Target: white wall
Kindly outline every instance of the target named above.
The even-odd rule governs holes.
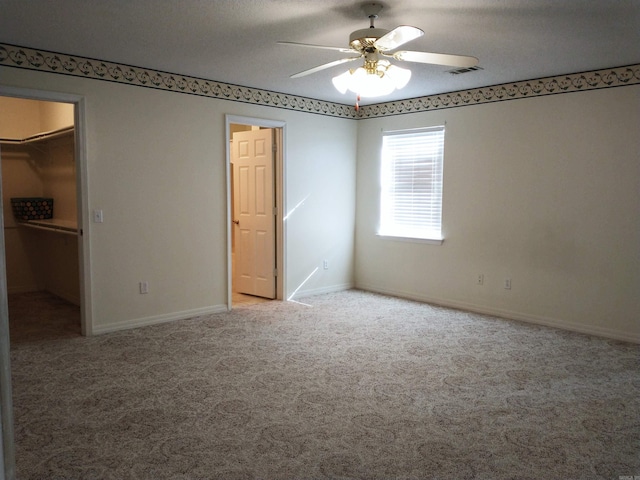
[[[18,197],[43,197],[43,183],[36,166],[41,156],[39,151],[22,146],[2,146],[0,158],[0,165],[2,172],[3,229],[5,241],[6,273],[7,287],[10,293],[17,293],[41,290],[44,286],[42,279],[42,263],[40,259],[41,251],[38,247],[39,232],[29,231],[19,227],[12,212],[11,198]]]
[[[0,138],[18,139],[22,139],[37,133],[41,132],[40,106],[40,102],[33,100],[18,99],[6,97],[0,97]]]
[[[74,108],[73,104],[62,103],[58,102],[39,102],[40,106],[41,128],[41,132],[47,132],[74,125]]]
[[[7,286],[10,293],[36,291],[43,288],[41,261],[37,234],[18,228],[13,215],[10,199],[14,197],[34,197],[43,196],[43,185],[38,168],[41,151],[24,146],[6,145],[2,147],[0,165],[2,169],[2,183]],[[41,102],[28,100],[0,97],[0,138],[22,139],[41,132]]]
[[[74,137],[72,132],[61,137],[36,144],[4,145],[1,151],[2,187],[7,283],[9,293],[47,290],[76,304],[80,303],[78,252],[77,238],[71,235],[41,231],[18,226],[12,213],[11,197],[46,197],[54,199],[54,219],[77,223],[76,177],[74,151]],[[0,137],[19,139],[73,125],[73,105],[12,98],[0,96]]]
[[[355,152],[357,123],[353,121],[86,79],[0,67],[0,77],[4,85],[82,95],[86,100],[88,210],[103,209],[105,223],[84,225],[90,244],[93,331],[104,331],[226,308],[227,299],[226,238],[225,114],[230,114],[285,121],[287,125],[286,164],[286,198],[289,208],[306,198],[303,206],[287,219],[287,286],[289,295],[307,275],[312,265],[321,265],[322,259],[330,257],[333,268],[319,273],[308,287],[315,289],[345,288],[353,283],[353,254],[355,206]],[[137,293],[140,280],[149,281],[150,293],[143,295]]]
[[[15,293],[46,290],[79,305],[78,243],[76,236],[26,228],[18,224],[12,212],[11,197],[45,197],[54,199],[54,219],[76,223],[77,211],[73,134],[45,142],[40,142],[36,147],[29,145],[5,145],[1,152],[2,186],[7,284],[9,293]]]
[[[72,104],[59,103],[8,97],[0,97],[0,138],[22,139],[40,133],[47,132],[74,125],[74,108]]]
[[[286,193],[287,205],[287,297],[300,287],[297,296],[350,286],[354,280],[359,287],[603,335],[639,340],[640,284],[639,154],[639,86],[549,96],[376,119],[354,121],[60,75],[0,67],[3,85],[83,95],[86,99],[88,207],[104,209],[105,223],[85,225],[91,248],[92,313],[96,332],[223,308],[226,302],[226,217],[224,117],[228,114],[287,121]],[[446,122],[444,218],[445,243],[439,246],[383,240],[375,235],[378,219],[378,160],[381,129],[396,129],[441,124]],[[150,294],[138,295],[138,281],[149,280]],[[513,280],[510,292],[501,288],[505,276]],[[475,285],[478,273],[485,274],[484,286]],[[330,270],[322,270],[322,260],[329,260]]]
[[[640,107],[640,85],[602,90],[565,94],[359,121],[357,180],[356,283],[358,287],[519,319],[640,342]],[[445,144],[443,216],[444,245],[440,246],[387,240],[376,236],[379,211],[379,155],[382,130],[439,125],[446,123]],[[512,279],[512,290],[504,290],[503,283],[507,277]],[[484,274],[484,286],[476,285],[477,275]]]

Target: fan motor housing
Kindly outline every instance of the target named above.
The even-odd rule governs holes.
[[[349,46],[355,50],[362,52],[368,47],[372,47],[374,42],[389,32],[389,30],[378,28],[368,28],[357,30],[351,33],[349,39]]]

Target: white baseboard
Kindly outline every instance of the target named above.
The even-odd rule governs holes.
[[[111,324],[105,325],[94,326],[91,333],[95,335],[136,328],[186,319],[206,315],[229,311],[226,304],[178,312],[123,321]]]
[[[440,306],[493,316],[570,331],[634,343],[640,344],[640,334],[633,332],[624,332],[608,328],[574,323],[555,318],[545,317],[496,308],[490,306],[474,304],[438,298],[434,298],[412,292],[406,292],[397,290],[382,288],[372,285],[362,284],[355,287],[362,290],[428,303]]]
[[[351,283],[344,283],[346,284],[341,284],[324,287],[313,289],[301,290],[297,292],[292,296],[288,298],[288,300],[304,298],[306,297],[323,294],[347,290],[354,288],[354,285]]]

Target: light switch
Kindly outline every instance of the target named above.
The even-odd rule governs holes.
[[[94,210],[93,213],[93,219],[94,223],[103,223],[103,211],[101,210]]]

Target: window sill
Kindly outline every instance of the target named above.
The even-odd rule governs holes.
[[[425,238],[405,237],[388,235],[380,234],[375,234],[379,237],[383,239],[398,241],[404,242],[417,243],[429,244],[434,245],[442,245],[444,241],[443,237],[439,239],[433,238],[434,239],[429,238]]]

